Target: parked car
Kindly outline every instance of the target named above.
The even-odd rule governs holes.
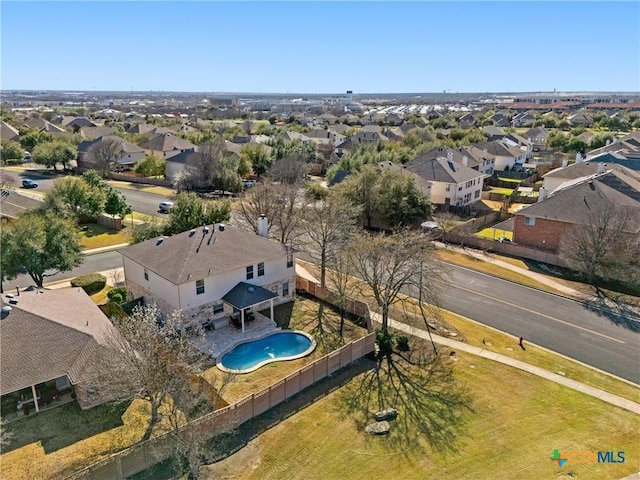
[[[159,209],[161,213],[170,213],[174,206],[174,203],[169,201],[159,202]]]
[[[22,182],[22,186],[25,188],[36,188],[38,187],[38,183],[31,179],[24,179]]]
[[[244,188],[250,188],[255,186],[256,185],[256,181],[255,180],[251,180],[243,179],[242,181]]]

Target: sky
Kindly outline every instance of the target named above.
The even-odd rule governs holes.
[[[358,1],[350,2],[248,2],[180,1],[42,2],[1,0],[0,4],[1,48],[1,90],[161,91],[287,93],[402,93],[437,92],[640,91],[640,1],[616,2],[577,1],[423,2]]]

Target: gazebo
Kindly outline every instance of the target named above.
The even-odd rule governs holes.
[[[222,297],[222,301],[240,311],[240,316],[243,333],[245,330],[245,309],[258,305],[270,301],[270,318],[273,322],[274,316],[274,307],[273,300],[279,296],[276,293],[259,286],[249,284],[245,282],[240,282]]]

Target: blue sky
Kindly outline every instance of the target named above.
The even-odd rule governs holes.
[[[455,2],[175,2],[15,2],[1,1],[1,89],[19,89],[236,92],[331,93],[353,90],[357,93],[417,92],[444,92],[601,91],[640,91],[640,2]]]

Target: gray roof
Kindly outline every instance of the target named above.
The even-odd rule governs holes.
[[[195,148],[195,145],[190,142],[179,137],[171,133],[156,133],[149,141],[145,142],[140,145],[143,148],[155,151],[187,150],[185,149]]]
[[[560,167],[553,170],[544,175],[543,178],[575,179],[596,174],[601,163],[592,159],[588,161],[574,163],[565,167]],[[619,170],[623,169],[627,170],[624,166],[615,164],[608,164],[604,161],[605,170]]]
[[[2,141],[12,140],[17,141],[19,138],[19,130],[3,120],[0,124],[0,136]]]
[[[273,298],[278,298],[277,294],[262,287],[244,282],[240,282],[221,298],[225,302],[239,309],[247,308],[264,302]]]
[[[90,369],[89,362],[101,349],[100,344],[106,344],[108,335],[116,330],[98,307],[83,290],[74,288],[50,290],[39,290],[32,287],[21,291],[20,296],[16,296],[17,304],[11,306],[12,310],[0,320],[0,365],[1,369],[0,382],[0,394],[10,393],[39,383],[67,375],[74,384],[84,380]],[[6,295],[2,297],[2,304],[7,305],[9,300]]]
[[[612,205],[618,210],[628,212],[630,217],[628,225],[628,232],[640,232],[640,203],[627,194],[600,181],[596,178],[576,184],[569,188],[564,189],[550,196],[543,201],[529,206],[515,215],[550,219],[573,224],[585,224],[593,213]]]
[[[286,256],[286,247],[279,243],[260,236],[254,233],[226,225],[221,232],[219,224],[208,225],[209,232],[204,234],[204,227],[170,236],[151,239],[128,247],[119,251],[123,255],[176,285],[206,278],[225,272]]]
[[[450,162],[445,158],[441,157],[431,158],[420,156],[403,165],[407,170],[416,174],[425,180],[439,182],[458,184],[485,176],[477,171],[465,166],[454,162]]]
[[[516,157],[521,156],[524,152],[517,148],[505,144],[499,140],[490,141],[474,145],[481,150],[487,150],[490,154],[498,156],[512,157]]]

